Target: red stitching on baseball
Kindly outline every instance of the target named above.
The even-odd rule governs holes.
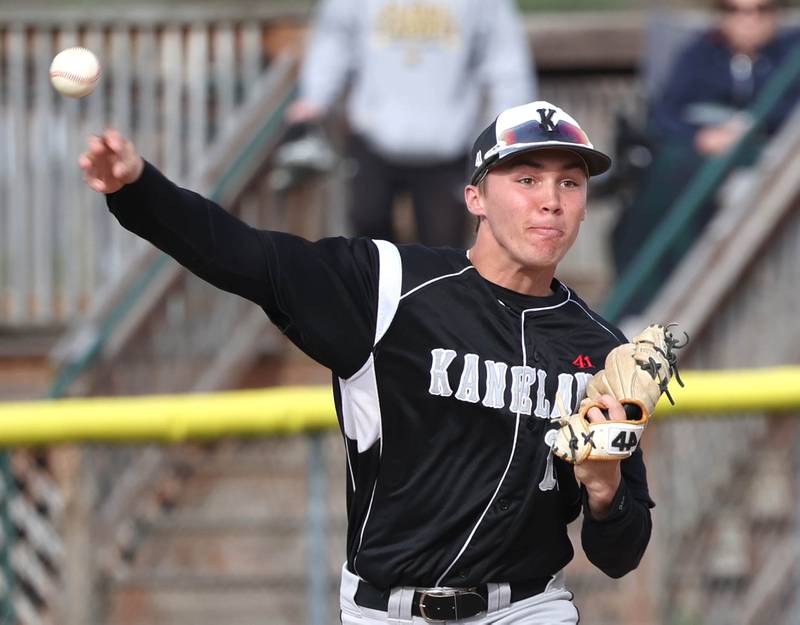
[[[66,78],[84,84],[90,84],[97,81],[100,76],[100,71],[96,72],[94,76],[88,77],[89,78],[76,74],[56,70],[50,72],[50,78],[59,77]]]

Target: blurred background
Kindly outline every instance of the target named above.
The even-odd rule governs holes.
[[[349,121],[344,94],[319,118],[294,124],[287,112],[303,94],[300,78],[318,8],[316,2],[31,1],[0,4],[0,398],[1,402],[328,384],[330,374],[295,350],[254,306],[207,286],[112,222],[101,197],[84,188],[76,162],[88,135],[112,124],[133,138],[140,152],[180,184],[198,190],[254,225],[314,237],[352,233],[348,215],[355,164],[348,151]],[[795,44],[800,11],[767,1],[671,2],[519,0],[520,19],[537,94],[572,113],[599,148],[615,156],[615,168],[592,184],[588,216],[577,243],[557,275],[630,334],[652,321],[676,321],[693,339],[681,355],[684,369],[719,370],[796,365],[800,361],[798,207],[800,200],[800,119],[794,111],[800,66]],[[338,622],[338,581],[345,541],[344,454],[338,431],[315,428],[304,433],[166,445],[121,439],[107,444],[10,445],[0,458],[0,622],[24,625],[288,625]],[[653,499],[654,536],[640,569],[620,580],[607,579],[579,554],[566,571],[585,625],[797,625],[800,621],[800,437],[797,406],[770,408],[763,406],[669,415],[653,423],[644,442]],[[99,56],[104,74],[94,94],[75,102],[54,93],[47,70],[57,50],[83,44]],[[397,194],[392,218],[397,241],[414,241],[418,236],[409,193]]]

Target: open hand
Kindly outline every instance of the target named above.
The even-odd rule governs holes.
[[[108,129],[101,135],[93,135],[88,140],[88,150],[79,157],[79,166],[84,172],[84,179],[91,188],[101,193],[110,194],[117,191],[127,184],[134,182],[140,177],[144,167],[144,161],[138,153],[131,142],[115,129]]]

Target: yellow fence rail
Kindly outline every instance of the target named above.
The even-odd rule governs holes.
[[[252,436],[289,433],[332,427],[336,424],[331,391],[327,386],[285,387],[246,391],[234,391],[205,394],[170,395],[132,397],[67,399],[0,403],[0,445],[6,446],[50,444],[81,441],[102,442],[160,441],[174,443],[192,439],[213,439],[228,436]],[[656,413],[660,417],[675,414],[707,413],[780,412],[800,409],[800,367],[788,366],[756,369],[712,371],[688,371],[681,374],[686,386],[682,388],[673,381],[669,388],[676,402],[674,407],[663,396]]]

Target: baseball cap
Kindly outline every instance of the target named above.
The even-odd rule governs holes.
[[[473,146],[471,154],[471,171],[469,183],[475,185],[484,177],[487,172],[503,160],[522,152],[552,148],[563,148],[576,152],[585,162],[590,176],[596,176],[605,172],[612,166],[610,157],[594,148],[587,135],[573,118],[560,108],[546,101],[537,101],[506,109],[480,134]]]

